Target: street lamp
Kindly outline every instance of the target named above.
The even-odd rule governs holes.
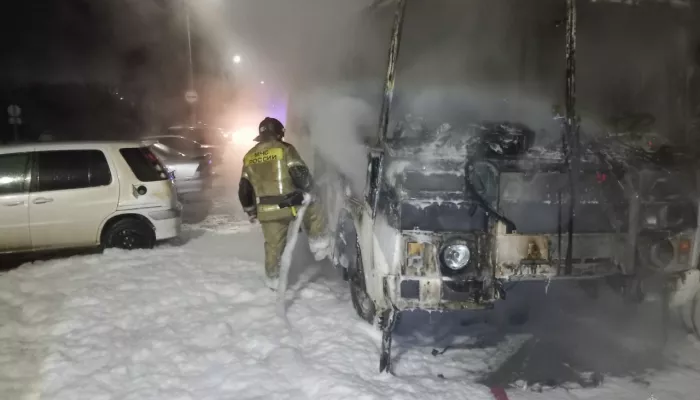
[[[232,58],[232,61],[234,65],[234,69],[231,69],[231,87],[234,92],[235,92],[237,85],[237,75],[236,77],[239,68],[237,66],[242,63],[242,58],[240,54],[234,54]],[[231,95],[235,96],[235,93]]]

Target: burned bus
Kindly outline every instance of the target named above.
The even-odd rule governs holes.
[[[645,137],[650,131],[631,127],[621,136],[607,128],[590,128],[577,113],[577,24],[580,18],[576,0],[566,1],[566,9],[554,7],[552,12],[561,40],[559,74],[548,71],[553,65],[545,64],[542,74],[555,76],[560,84],[552,86],[565,106],[562,115],[548,111],[548,125],[532,126],[545,118],[533,111],[526,84],[519,86],[515,97],[520,96],[520,112],[509,112],[496,89],[475,89],[476,97],[465,96],[457,82],[444,74],[433,74],[436,79],[429,88],[417,88],[412,78],[402,79],[400,51],[409,37],[416,41],[430,35],[427,28],[414,29],[412,36],[403,37],[403,29],[429,12],[459,14],[438,9],[443,2],[416,2],[402,0],[379,2],[381,7],[393,6],[394,19],[380,120],[376,136],[368,142],[366,180],[362,191],[336,178],[323,188],[325,201],[336,212],[334,260],[349,282],[353,306],[360,317],[384,330],[380,370],[390,370],[391,333],[398,316],[404,310],[488,309],[501,300],[507,300],[507,283],[524,280],[575,280],[583,282],[606,280],[630,298],[640,298],[646,279],[662,277],[671,279],[697,268],[700,255],[697,191],[700,177],[695,155],[667,145],[644,150],[630,142],[629,137]],[[528,70],[517,65],[507,67],[521,81]],[[475,34],[479,27],[455,23],[466,34]],[[489,64],[480,71],[487,78],[500,65]],[[662,129],[672,125],[674,118],[664,113]],[[450,22],[434,29],[444,36]],[[426,70],[414,59],[413,71]],[[491,95],[495,106],[482,107]],[[472,18],[488,19],[483,11]],[[440,99],[437,107],[425,98]],[[496,1],[504,7],[515,2]]]

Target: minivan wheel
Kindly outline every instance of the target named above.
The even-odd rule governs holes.
[[[358,316],[362,319],[373,325],[376,314],[376,306],[367,293],[366,288],[361,253],[358,244],[355,260],[354,267],[351,271],[349,281],[351,298],[353,306]]]
[[[103,242],[105,248],[116,248],[128,250],[141,249],[152,249],[155,245],[155,236],[152,228],[145,222],[132,218],[126,218],[118,221],[109,227],[105,233]]]

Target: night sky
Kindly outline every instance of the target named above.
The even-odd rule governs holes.
[[[183,0],[44,0],[40,1],[13,1],[5,6],[0,21],[12,37],[1,49],[3,62],[0,66],[0,81],[100,80],[119,81],[123,74],[142,74],[144,70],[169,71],[175,74],[171,79],[180,79],[182,71],[172,71],[174,65],[186,64],[187,47]],[[242,52],[250,65],[271,81],[271,75],[298,76],[313,70],[309,75],[315,77],[323,70],[336,71],[349,62],[344,55],[355,50],[354,43],[348,43],[349,36],[368,27],[356,27],[355,15],[372,0],[341,1],[297,0],[284,1],[276,0],[191,0],[193,45],[197,73],[206,73],[229,61],[234,52]],[[386,40],[389,26],[381,28],[381,37]],[[375,46],[374,42],[365,40],[363,46]]]
[[[3,62],[0,66],[0,78],[4,81],[59,81],[66,80],[111,81],[118,77],[123,66],[137,66],[154,61],[149,59],[151,55],[168,53],[163,39],[172,29],[170,16],[173,11],[163,0],[44,0],[40,1],[7,1],[0,19],[6,33],[10,33],[1,49]]]
[[[133,104],[145,126],[180,123],[187,117],[187,105],[183,101],[188,85],[188,62],[185,0],[43,0],[39,1],[14,1],[7,4],[0,19],[5,31],[12,35],[0,51],[0,101],[20,103],[25,110],[28,131],[34,129],[29,123],[39,124],[37,114],[48,120],[38,130],[64,123],[93,113],[83,110],[86,101],[65,84],[97,84],[114,93],[114,100],[124,98],[124,104]],[[349,31],[357,32],[352,17],[371,0],[346,1],[302,0],[287,1],[273,0],[190,0],[195,85],[200,95],[201,114],[208,112],[214,120],[231,95],[220,91],[234,89],[243,97],[259,95],[262,80],[266,82],[264,90],[279,93],[288,85],[304,79],[317,81],[322,75],[331,76],[347,69],[348,57],[353,48],[348,43]],[[52,91],[50,103],[28,88],[46,84],[60,86]],[[61,130],[89,130],[83,122],[72,121],[72,126]],[[244,62],[235,67],[231,60],[235,53],[242,53]],[[381,67],[376,75],[381,76],[385,53],[377,63]],[[69,106],[76,110],[69,113],[62,109]],[[376,45],[386,46],[385,39]]]
[[[187,41],[182,0],[39,0],[6,2],[0,21],[8,34],[0,52],[0,85],[20,87],[30,83],[98,83],[117,88],[142,109],[146,120],[177,120],[183,112],[183,95],[187,87]],[[211,109],[227,99],[220,89],[248,85],[258,90],[260,81],[267,81],[266,88],[303,87],[341,80],[361,82],[380,80],[384,72],[392,10],[374,17],[362,12],[373,0],[191,0],[195,77],[200,94],[210,93]],[[552,23],[563,18],[562,7],[530,7],[563,1],[549,0],[463,2],[459,0],[442,0],[439,4],[472,4],[469,12],[426,13],[417,6],[408,18],[400,69],[401,88],[425,78],[433,81],[469,78],[478,82],[508,82],[517,79],[555,104],[562,93],[563,32]],[[654,111],[661,120],[676,121],[675,108],[668,105],[683,80],[667,72],[681,65],[699,35],[689,28],[685,44],[677,39],[683,36],[679,24],[689,25],[687,12],[662,8],[610,7],[590,6],[591,2],[579,1],[580,6],[579,37],[579,77],[582,108],[609,110],[607,89],[623,85],[630,100],[624,106]],[[230,58],[240,51],[245,61],[235,67]],[[523,5],[517,12],[505,11],[504,3]],[[426,17],[425,26],[412,20]]]

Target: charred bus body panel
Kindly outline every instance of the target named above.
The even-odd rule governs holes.
[[[496,131],[510,124],[491,124],[464,132],[442,127],[443,131],[420,139],[405,140],[401,137],[387,141],[381,181],[372,173],[379,163],[369,163],[368,201],[376,201],[375,217],[356,215],[354,220],[372,227],[357,226],[357,232],[371,232],[378,250],[362,261],[364,265],[381,260],[383,273],[371,274],[372,268],[364,268],[365,280],[376,279],[374,296],[386,297],[385,307],[434,310],[490,307],[492,301],[505,298],[504,283],[517,280],[592,279],[624,274],[685,271],[697,264],[697,246],[694,241],[697,225],[697,206],[694,200],[692,174],[663,169],[652,161],[617,169],[605,157],[589,152],[582,157],[575,208],[576,218],[571,269],[567,272],[565,260],[567,242],[563,222],[568,203],[566,167],[560,153],[539,148],[516,148],[509,153],[500,142],[517,142]],[[371,181],[383,183],[377,188]],[[355,233],[346,231],[346,239]],[[361,252],[369,252],[361,245]]]
[[[624,294],[646,276],[670,276],[697,268],[700,254],[700,228],[697,196],[700,183],[697,164],[667,163],[655,157],[615,151],[604,141],[582,142],[575,104],[576,1],[567,0],[566,43],[566,110],[560,142],[546,148],[534,146],[535,133],[526,126],[513,122],[483,123],[458,130],[446,124],[435,129],[423,129],[412,124],[399,124],[389,136],[389,124],[406,0],[397,0],[377,141],[368,146],[367,173],[364,190],[357,194],[340,179],[328,178],[325,195],[338,221],[333,261],[344,270],[350,286],[353,305],[361,318],[377,324],[383,331],[380,371],[389,370],[391,334],[398,312],[414,309],[436,311],[458,309],[484,309],[507,297],[506,283],[521,280],[588,280],[620,276]]]

